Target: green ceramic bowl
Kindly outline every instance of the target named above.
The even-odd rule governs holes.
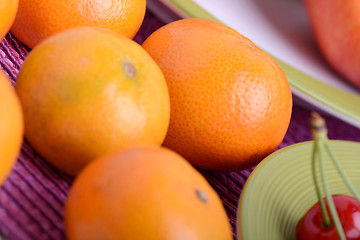
[[[249,240],[267,240],[295,239],[295,231],[296,225],[299,220],[313,204],[317,203],[315,188],[313,182],[311,168],[311,159],[313,142],[309,141],[292,145],[281,149],[270,155],[259,164],[248,178],[240,198],[237,216],[237,233],[238,239]],[[330,140],[330,145],[346,174],[352,182],[356,189],[360,192],[360,142]],[[327,154],[325,156],[326,175],[330,188],[331,194],[345,194],[352,195],[349,191],[336,170]]]

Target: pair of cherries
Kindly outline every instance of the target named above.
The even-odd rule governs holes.
[[[331,240],[360,239],[360,196],[344,173],[340,165],[328,144],[327,131],[324,120],[318,113],[312,113],[310,121],[311,130],[314,137],[314,149],[312,159],[312,173],[318,200],[318,202],[308,210],[298,223],[296,229],[296,236],[297,240]],[[326,180],[324,168],[323,151],[328,153],[336,168],[355,197],[344,195],[331,195]],[[321,177],[326,197],[321,197],[319,184],[315,169],[316,167],[316,160],[319,160]]]

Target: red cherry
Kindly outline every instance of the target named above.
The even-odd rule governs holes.
[[[338,240],[339,238],[337,231],[333,223],[330,227],[324,226],[323,219],[319,203],[318,201],[315,205],[310,208],[307,212],[300,220],[297,225],[296,232],[296,236],[297,240]],[[344,230],[345,235],[347,240],[354,239],[360,239],[360,203],[354,198],[350,196],[342,195],[331,195],[342,226]],[[326,206],[328,212],[329,212],[327,202],[325,197],[324,202]]]

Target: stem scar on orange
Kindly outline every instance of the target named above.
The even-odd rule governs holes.
[[[11,25],[12,25],[16,15],[18,7],[18,0],[1,0],[0,7],[0,41],[2,40],[10,29]]]
[[[10,81],[2,70],[0,70],[0,138],[0,185],[2,184],[11,170],[16,160],[22,144],[24,128],[23,123],[23,116],[21,107],[20,102],[14,90],[10,85]]]
[[[44,41],[31,51],[21,66],[16,85],[16,89],[23,107],[25,122],[25,136],[34,149],[53,165],[66,172],[75,175],[92,159],[109,152],[130,144],[161,145],[165,137],[169,122],[170,111],[168,90],[163,74],[157,65],[144,49],[134,41],[108,30],[94,27],[81,27],[62,32]]]
[[[130,38],[134,37],[141,25],[144,18],[146,7],[146,0],[98,0],[96,1],[86,0],[19,0],[19,8],[13,25],[11,31],[16,37],[29,47],[33,48],[43,40],[48,37],[67,29],[84,26],[95,26],[105,28],[116,32]]]
[[[203,176],[197,171],[182,157],[170,150],[160,147],[132,147],[99,158],[90,163],[77,177],[70,190],[65,207],[65,225],[66,235],[69,240],[91,239],[154,240],[233,240],[230,224],[220,198]]]
[[[171,106],[170,127],[163,145],[179,153],[197,167],[218,170],[231,170],[248,168],[255,165],[271,152],[281,143],[289,125],[292,109],[292,96],[289,84],[283,71],[273,58],[259,48],[248,39],[229,27],[216,22],[204,19],[184,19],[167,24],[150,35],[142,45],[159,65],[165,76],[169,90]]]

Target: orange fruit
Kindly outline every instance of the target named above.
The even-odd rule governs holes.
[[[32,48],[34,47],[45,38],[60,32],[66,29],[84,26],[96,26],[112,30],[130,38],[134,37],[141,25],[145,14],[146,6],[146,0],[98,0],[96,1],[84,0],[19,0],[19,8],[13,25],[11,31],[15,36],[29,47]]]
[[[168,85],[171,105],[170,124],[164,145],[179,153],[197,167],[218,170],[228,170],[243,169],[253,166],[270,153],[280,144],[288,128],[292,110],[292,97],[289,84],[284,73],[275,60],[255,45],[251,41],[234,30],[222,24],[204,19],[186,19],[173,22],[164,26],[153,33],[149,37],[142,45],[158,64],[163,72]]]
[[[187,161],[177,154],[167,149],[159,147],[134,147],[101,157],[92,162],[79,174],[70,190],[65,207],[65,230],[68,240],[93,239],[156,240],[232,240],[230,224],[219,197],[202,175],[193,168]]]
[[[18,98],[15,92],[11,86],[10,81],[3,71],[0,70],[0,136],[0,185],[2,184],[11,170],[16,160],[22,144],[24,127],[23,126],[23,117],[20,103]]]
[[[55,166],[70,174],[77,174],[83,166],[98,156],[130,144],[161,145],[167,131],[169,120],[169,97],[165,79],[160,69],[143,48],[132,40],[107,30],[93,27],[81,27],[60,33],[44,41],[31,51],[22,65],[17,79],[16,90],[23,106],[25,122],[25,136],[33,147],[47,160]]]
[[[16,13],[18,8],[18,0],[1,0],[0,7],[0,41],[3,39],[9,30],[15,18]]]

